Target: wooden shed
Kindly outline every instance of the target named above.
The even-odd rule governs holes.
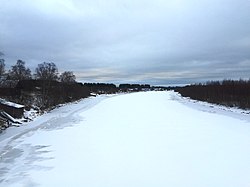
[[[4,111],[10,115],[15,118],[22,118],[23,116],[25,106],[23,105],[18,104],[4,100],[5,99],[0,99],[0,109]]]

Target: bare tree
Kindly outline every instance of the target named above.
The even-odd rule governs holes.
[[[60,95],[57,93],[56,92],[57,90],[55,86],[55,81],[59,80],[58,79],[58,70],[55,64],[53,63],[49,63],[45,62],[41,64],[38,64],[38,66],[35,70],[35,76],[37,80],[41,80],[42,82],[42,90],[41,100],[42,108],[50,108],[52,105],[53,107],[59,98],[60,100]]]
[[[17,60],[17,61],[16,65],[12,66],[12,67],[8,74],[8,79],[15,80],[24,80],[31,79],[31,71],[30,69],[25,67],[25,62],[21,60]]]
[[[5,60],[4,59],[0,59],[0,78],[4,75],[5,71]],[[4,55],[1,51],[0,54],[0,56],[3,56]]]
[[[4,59],[0,59],[0,77],[2,77],[4,75],[5,71],[5,65],[4,61],[5,63]]]
[[[76,79],[76,78],[72,71],[67,71],[63,72],[60,76],[60,81],[64,83],[74,83]]]
[[[35,75],[36,79],[43,80],[51,80],[49,81],[57,80],[58,78],[58,69],[54,63],[49,63],[45,62],[41,64],[38,64],[38,66],[35,71]]]

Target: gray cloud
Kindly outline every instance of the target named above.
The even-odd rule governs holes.
[[[125,1],[115,0],[100,1],[96,0],[21,0],[1,0],[0,15],[0,51],[4,52],[7,65],[13,65],[17,59],[24,59],[28,66],[34,69],[37,64],[46,61],[54,61],[61,71],[72,70],[76,73],[78,80],[90,82],[94,81],[115,82],[136,82],[157,84],[180,83],[190,83],[213,79],[234,78],[248,78],[250,71],[250,0],[206,0],[202,1],[194,0],[157,0],[153,1],[145,0],[129,0]]]

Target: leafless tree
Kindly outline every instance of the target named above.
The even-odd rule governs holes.
[[[9,72],[7,77],[9,78],[7,79],[16,80],[24,80],[31,79],[31,71],[30,69],[25,67],[25,62],[21,60],[17,60],[17,61],[16,65],[12,66],[11,70]]]
[[[4,75],[5,71],[5,60],[1,58],[0,59],[0,77],[2,77]],[[0,56],[3,56],[4,55],[1,51],[0,54]]]
[[[63,72],[60,76],[60,81],[64,83],[74,83],[76,79],[76,78],[72,71],[67,71]]]
[[[5,65],[4,61],[5,63],[4,59],[0,59],[0,77],[2,77],[4,75],[5,71]]]
[[[35,75],[36,79],[43,80],[49,80],[51,81],[58,80],[58,69],[54,63],[49,63],[45,62],[41,64],[38,64],[38,66],[35,71]]]

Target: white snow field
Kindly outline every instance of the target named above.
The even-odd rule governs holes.
[[[100,96],[83,100],[78,103],[66,105],[54,110],[19,128],[10,128],[0,135],[0,187],[32,187],[36,186],[51,187],[146,187],[250,187],[250,119],[249,114],[243,114],[232,111],[225,112],[221,108],[185,100],[173,92],[143,92],[137,93],[113,96]]]

